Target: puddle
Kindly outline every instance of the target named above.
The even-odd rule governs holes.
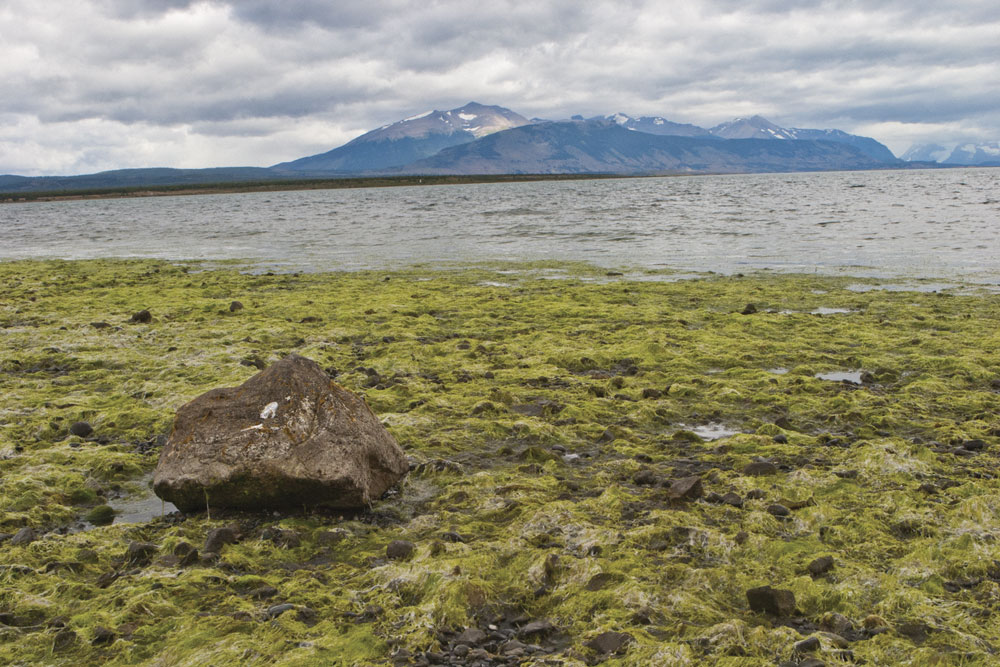
[[[114,524],[129,523],[145,523],[156,517],[178,511],[174,504],[164,501],[152,493],[138,497],[132,496],[127,499],[109,502],[110,506],[116,511]]]
[[[782,375],[788,373],[790,369],[782,367],[777,367],[773,368],[766,369],[766,372],[774,374]]]
[[[857,312],[853,310],[844,308],[838,308],[820,307],[810,311],[809,310],[810,314],[817,315],[842,314]]]
[[[731,436],[741,432],[730,428],[720,423],[709,423],[701,425],[693,426],[680,424],[680,428],[690,431],[705,440],[711,441]]]
[[[512,287],[511,283],[502,282],[494,281],[482,281],[476,284],[480,286],[491,287],[498,287],[503,288]]]
[[[864,371],[835,371],[837,372],[819,373],[813,376],[819,379],[837,382],[847,382],[861,385],[861,377]]]

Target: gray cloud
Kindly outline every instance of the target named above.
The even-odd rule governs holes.
[[[916,141],[1000,140],[1000,64],[995,56],[1000,7],[988,2],[948,3],[924,0],[715,0],[666,5],[649,0],[577,2],[573,0],[469,2],[391,0],[345,3],[314,0],[280,3],[262,0],[87,0],[63,5],[60,13],[32,0],[8,0],[0,15],[0,144],[0,173],[75,173],[127,166],[265,165],[329,149],[370,128],[431,108],[450,108],[471,100],[507,106],[526,115],[555,118],[616,112],[663,115],[673,120],[709,126],[740,114],[761,113],[785,125],[831,127],[872,134],[899,153]]]

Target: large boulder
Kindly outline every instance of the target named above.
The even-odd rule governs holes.
[[[362,399],[331,381],[315,362],[294,354],[258,373],[238,387],[213,389],[179,408],[173,428],[154,473],[154,492],[186,512],[218,507],[254,510],[263,509],[317,507],[336,509],[364,508],[407,474],[408,463],[401,449]]]

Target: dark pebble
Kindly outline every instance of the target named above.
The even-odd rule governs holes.
[[[745,591],[751,610],[770,614],[776,616],[789,616],[794,613],[796,604],[793,592],[785,589],[775,589],[769,586],[762,586]]]
[[[741,312],[742,315],[746,315],[757,314],[758,310],[754,303],[748,303]]]
[[[106,322],[101,321],[97,322],[90,322],[90,326],[96,329],[101,329],[110,328],[111,325]]]
[[[72,629],[64,627],[56,633],[53,640],[53,644],[52,648],[53,652],[58,652],[72,647],[78,640],[78,636]]]
[[[776,503],[769,505],[766,509],[766,511],[776,517],[787,517],[791,515],[791,510],[787,507],[781,504]]]
[[[141,566],[147,565],[151,561],[154,554],[158,551],[158,547],[154,544],[141,542],[131,542],[128,547],[125,556],[125,562],[130,565]]]
[[[228,526],[213,529],[208,532],[202,551],[208,554],[214,553],[218,554],[226,544],[231,544],[238,541],[238,533],[236,529]]]
[[[738,508],[742,508],[744,504],[743,499],[737,494],[733,492],[728,492],[721,496],[721,502],[732,506]]]
[[[633,476],[633,482],[638,485],[653,486],[659,481],[659,478],[654,471],[646,469],[648,470],[641,470]]]
[[[633,637],[626,633],[609,631],[598,635],[587,642],[586,646],[603,655],[612,654],[616,654],[622,651],[629,643],[634,641]]]
[[[782,433],[780,433],[772,437],[774,442],[780,444],[788,444],[788,439],[786,435]]]
[[[765,461],[757,461],[749,464],[743,468],[742,473],[745,476],[763,476],[776,474],[779,470],[775,464]]]
[[[85,421],[79,421],[72,424],[69,428],[69,432],[73,435],[83,438],[88,437],[93,431],[92,425]]]
[[[151,322],[152,318],[151,314],[149,310],[144,309],[133,314],[130,319],[130,322],[135,323],[147,323]]]
[[[387,545],[386,550],[386,555],[389,559],[396,560],[408,560],[412,555],[415,550],[415,545],[411,542],[403,540],[394,540]]]
[[[984,440],[980,439],[973,439],[971,440],[967,440],[962,443],[961,447],[967,451],[974,451],[976,452],[984,450],[988,444]]]
[[[95,630],[93,639],[90,643],[94,646],[110,645],[115,641],[116,635],[114,631],[104,627],[98,626]]]
[[[658,399],[662,396],[662,392],[660,390],[652,388],[646,388],[642,390],[642,399]]]
[[[544,619],[541,620],[531,621],[519,629],[518,635],[524,637],[547,634],[555,630],[556,626],[551,621]]]
[[[820,641],[817,637],[813,636],[800,641],[793,644],[793,651],[799,653],[806,653],[818,650],[821,646]]]
[[[764,498],[767,494],[761,489],[757,488],[751,490],[747,492],[746,497],[748,499],[755,500]]]
[[[832,568],[834,564],[834,559],[830,556],[823,556],[814,560],[807,565],[807,569],[811,575],[815,577],[824,574]]]
[[[243,304],[239,301],[232,301],[229,307],[229,312],[236,312],[244,309]]]

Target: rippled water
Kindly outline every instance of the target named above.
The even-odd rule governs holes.
[[[10,204],[0,206],[0,259],[127,257],[258,261],[275,268],[314,270],[390,268],[419,263],[554,259],[588,261],[599,265],[727,272],[762,269],[895,277],[943,277],[990,282],[1000,280],[1000,169],[856,172],[712,176],[301,191]]]

